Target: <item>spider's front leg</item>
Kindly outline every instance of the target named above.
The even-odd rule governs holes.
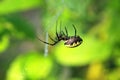
[[[76,29],[74,24],[72,24],[75,31],[75,37],[76,35]]]

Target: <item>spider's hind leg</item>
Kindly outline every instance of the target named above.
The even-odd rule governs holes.
[[[49,43],[42,40],[38,37],[37,36],[38,40],[39,40],[44,43],[49,45],[53,46],[57,43],[59,43],[54,41],[54,43]],[[51,40],[52,40],[52,39],[51,38]]]
[[[54,42],[58,42],[57,41],[53,39],[50,35],[48,35],[50,39]]]

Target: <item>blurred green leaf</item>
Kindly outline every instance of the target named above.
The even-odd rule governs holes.
[[[3,35],[5,36],[0,37],[0,52],[1,54],[4,50],[5,51],[9,44],[9,37],[7,35]]]
[[[11,23],[11,26],[12,24],[15,29],[16,30],[20,33],[17,34],[21,34],[25,37],[34,38],[35,36],[35,32],[33,27],[29,22],[24,19],[19,15],[13,15],[9,16],[4,16],[3,18],[7,20],[5,21]],[[17,32],[16,33],[14,32],[13,34],[16,34]]]
[[[27,10],[28,9],[37,7],[43,4],[43,1],[41,0],[1,0],[0,3],[0,15],[3,14],[7,14],[13,12],[17,12],[23,10]]]
[[[43,17],[43,23],[45,26],[45,27],[49,25],[49,27],[52,27],[54,23],[55,24],[57,20],[61,20],[65,23],[67,24],[71,23],[75,23],[79,21],[81,16],[85,15],[86,9],[88,5],[90,2],[89,0],[85,1],[81,0],[73,0],[75,1],[71,0],[72,1],[68,0],[63,1],[61,0],[56,0],[58,1],[54,0],[47,0],[46,3],[47,4],[46,11]]]
[[[43,79],[47,77],[51,70],[53,65],[51,59],[49,57],[45,57],[41,55],[39,54],[41,53],[35,52],[27,52],[29,53],[25,53],[25,55],[22,55],[16,58],[11,64],[9,70],[8,68],[7,76],[7,80],[36,80]]]
[[[55,52],[54,54],[56,59],[60,64],[70,66],[76,66],[89,64],[89,63],[97,61],[103,61],[107,59],[109,57],[111,49],[110,48],[109,44],[107,43],[101,42],[98,40],[92,37],[87,37],[83,38],[83,43],[79,46],[75,48],[68,48],[61,44],[62,46],[57,47]]]
[[[120,69],[118,69],[120,68],[116,69],[109,73],[108,78],[110,80],[119,80],[120,79],[119,72],[120,74]]]

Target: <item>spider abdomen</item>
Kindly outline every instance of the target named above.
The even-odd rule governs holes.
[[[64,45],[70,48],[73,48],[79,46],[82,42],[83,40],[78,36],[72,36],[67,40],[65,41]]]

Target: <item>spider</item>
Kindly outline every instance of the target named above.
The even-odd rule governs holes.
[[[74,25],[72,25],[74,29],[75,33],[75,35],[73,36],[68,36],[68,32],[66,26],[65,28],[65,32],[61,30],[61,25],[60,27],[60,31],[58,34],[57,29],[57,24],[56,26],[56,37],[54,40],[49,34],[49,38],[53,41],[53,43],[49,43],[44,41],[37,37],[40,41],[46,44],[53,46],[55,45],[62,40],[66,42],[63,44],[67,47],[72,48],[79,46],[83,41],[81,37],[76,35],[76,29]],[[65,33],[66,33],[66,34],[65,35]]]

